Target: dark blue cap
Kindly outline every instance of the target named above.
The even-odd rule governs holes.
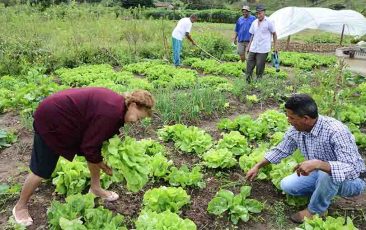
[[[266,10],[264,6],[265,5],[260,4],[256,6],[256,12],[265,11]]]

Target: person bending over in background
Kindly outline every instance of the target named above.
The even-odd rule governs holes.
[[[193,14],[189,17],[186,17],[179,20],[176,27],[175,28],[172,33],[172,40],[173,56],[173,60],[174,64],[176,67],[180,66],[180,55],[182,47],[182,41],[185,36],[193,45],[196,45],[195,41],[192,38],[190,34],[191,28],[192,28],[192,24],[198,20],[197,16]]]
[[[278,163],[284,158],[288,157],[298,148],[304,156],[306,160],[298,165],[294,169],[295,173],[284,178],[280,184],[282,190],[287,194],[295,196],[310,196],[310,201],[306,209],[292,215],[290,219],[297,223],[302,223],[305,217],[310,218],[316,214],[323,215],[327,210],[334,196],[338,195],[344,197],[358,196],[364,192],[366,187],[365,174],[366,170],[364,161],[359,153],[353,136],[347,127],[339,121],[333,118],[319,115],[315,101],[309,95],[303,94],[296,94],[289,98],[285,104],[287,118],[292,127],[287,131],[281,143],[265,155],[264,159],[247,172],[246,178],[250,180],[254,179],[258,173],[259,169],[271,163]]]
[[[237,51],[240,56],[241,61],[244,62],[246,59],[246,54],[251,35],[249,32],[252,22],[256,19],[251,13],[249,6],[248,6],[243,5],[242,10],[243,16],[238,19],[236,23],[235,29],[235,33],[233,39],[234,44],[237,45]]]
[[[277,41],[277,37],[275,27],[273,23],[265,16],[265,9],[263,5],[258,5],[256,8],[257,18],[251,25],[249,32],[251,35],[250,41],[248,47],[249,52],[247,61],[246,74],[247,82],[250,84],[254,67],[256,67],[256,74],[257,78],[261,78],[264,72],[266,59],[268,54],[271,50],[271,37],[273,37],[274,45],[274,50],[277,51],[276,45]]]
[[[107,175],[112,175],[112,169],[105,164],[101,155],[101,148],[103,142],[119,132],[119,128],[126,123],[135,122],[146,117],[151,116],[151,111],[154,104],[154,99],[149,92],[142,90],[138,90],[123,96],[105,88],[92,88],[87,88],[67,89],[51,95],[42,101],[34,113],[34,140],[32,154],[30,162],[30,172],[24,184],[18,201],[12,211],[16,222],[28,226],[32,224],[33,220],[29,214],[27,204],[31,196],[42,180],[50,178],[56,166],[59,156],[63,157],[70,161],[78,154],[85,156],[91,176],[91,186],[89,191],[98,197],[108,201],[114,201],[120,197],[114,192],[102,189],[100,182],[100,170],[103,170]]]

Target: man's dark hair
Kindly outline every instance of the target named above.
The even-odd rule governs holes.
[[[285,106],[286,109],[290,109],[294,113],[299,116],[302,117],[306,115],[314,119],[318,117],[318,112],[317,105],[313,98],[310,96],[306,94],[294,94],[286,101]]]
[[[192,14],[191,13],[190,18],[198,19],[198,16],[196,14]]]

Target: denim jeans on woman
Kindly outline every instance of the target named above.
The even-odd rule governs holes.
[[[299,176],[295,173],[291,175],[284,178],[281,182],[281,189],[286,193],[290,195],[297,196],[311,196],[308,206],[309,211],[312,213],[322,214],[327,210],[330,204],[333,197],[337,195],[344,197],[351,197],[356,196],[361,194],[365,191],[366,187],[366,182],[360,178],[352,180],[346,180],[340,183],[334,182],[329,174],[319,170],[317,170],[312,172],[309,176]]]

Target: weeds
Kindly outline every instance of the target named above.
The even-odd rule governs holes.
[[[273,208],[271,211],[273,212],[275,220],[275,222],[277,229],[285,229],[286,222],[285,205],[282,201],[279,201],[274,203]]]
[[[10,185],[5,183],[1,183],[0,186],[0,207],[1,213],[5,212],[5,209],[7,202],[17,197],[20,192],[21,188],[21,186],[20,184],[16,184]]]
[[[203,89],[198,87],[195,87],[190,90],[184,91],[175,91],[171,89],[163,89],[154,94],[157,102],[156,109],[160,115],[160,118],[163,124],[180,123],[190,123],[197,122],[201,119],[207,116],[211,116],[217,113],[221,112],[225,110],[225,105],[227,102],[227,98],[225,93],[215,91],[215,90],[207,88]]]

